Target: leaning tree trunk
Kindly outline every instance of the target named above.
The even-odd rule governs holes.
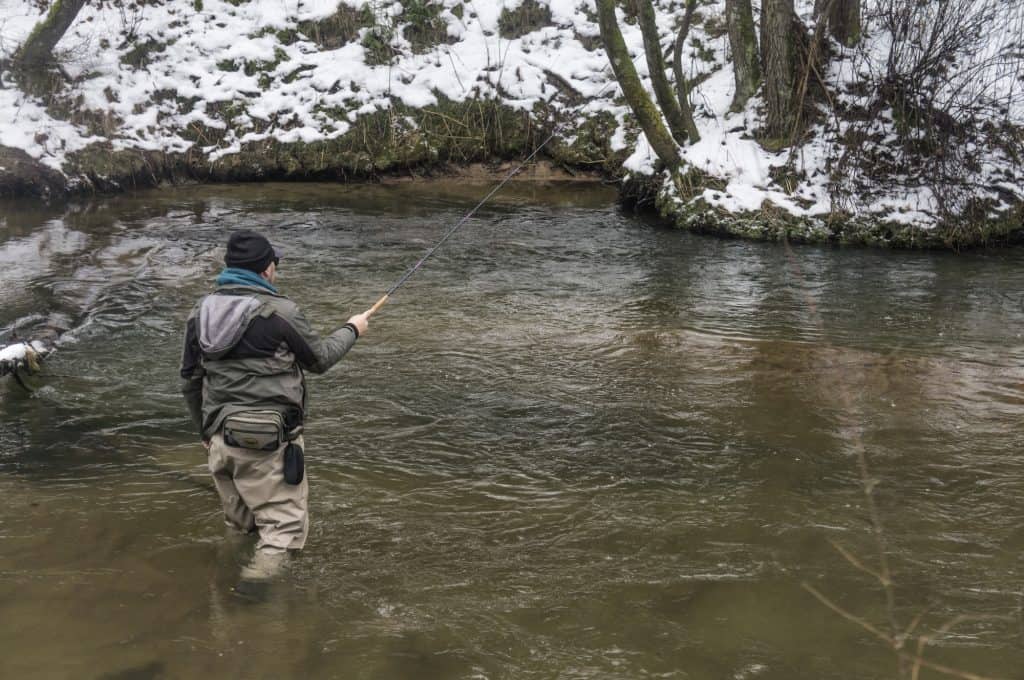
[[[740,112],[761,84],[761,65],[751,4],[751,0],[725,0],[726,19],[734,69],[735,90],[731,110]]]
[[[89,0],[54,0],[49,12],[36,26],[14,55],[12,65],[15,71],[24,81],[37,84],[44,81],[47,73],[56,63],[54,52],[55,47],[74,21],[81,9],[87,4]]]
[[[832,36],[839,42],[848,47],[852,47],[859,41],[861,31],[860,0],[831,0],[830,9],[828,19]]]
[[[637,0],[639,24],[641,29],[649,71],[658,104],[664,114],[673,137],[679,145],[699,141],[699,133],[694,123],[687,98],[676,99],[666,75],[666,68],[659,40],[655,13],[651,0]],[[691,4],[695,5],[695,0],[690,0]]]
[[[801,71],[799,45],[802,39],[803,28],[795,14],[793,0],[764,0],[762,23],[762,52],[765,69],[765,79],[764,96],[767,110],[766,135],[776,144],[786,144],[793,138],[795,125],[798,119],[795,99],[796,87]]]
[[[699,142],[699,135],[693,122],[692,107],[689,98],[689,86],[682,67],[682,50],[691,25],[694,12],[696,8],[697,0],[688,0],[682,23],[680,27],[673,46],[673,70],[676,83],[676,93],[678,104],[692,128],[694,135],[690,138],[691,143]]]
[[[644,89],[630,57],[616,19],[614,0],[596,0],[596,4],[601,38],[618,82],[628,103],[656,154],[674,172],[680,166],[681,160],[675,142],[662,121],[660,113]]]

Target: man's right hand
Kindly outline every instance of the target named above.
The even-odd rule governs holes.
[[[360,336],[364,335],[368,328],[368,313],[364,312],[350,317],[347,322],[355,326]]]

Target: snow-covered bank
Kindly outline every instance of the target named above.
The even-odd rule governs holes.
[[[658,196],[659,209],[682,226],[762,238],[886,242],[907,245],[940,243],[941,198],[934,187],[911,176],[875,180],[861,167],[844,163],[851,143],[883,153],[897,124],[891,111],[871,111],[858,85],[885,55],[885,33],[868,19],[862,48],[845,51],[836,45],[827,78],[833,95],[850,117],[822,113],[795,147],[767,150],[756,138],[764,113],[757,97],[742,111],[730,112],[734,78],[723,24],[724,0],[703,0],[683,52],[701,141],[680,150],[696,186],[684,192],[658,174],[656,158],[625,104],[602,49],[592,0],[415,1],[341,0],[205,0],[136,3],[126,2],[86,7],[60,45],[70,81],[60,95],[44,101],[22,94],[7,73],[0,94],[0,193],[24,176],[24,162],[14,170],[15,149],[35,160],[41,193],[148,185],[184,177],[202,180],[281,178],[351,179],[461,163],[523,157],[557,124],[562,130],[547,150],[548,157],[570,170],[595,169],[607,176],[626,176]],[[1012,144],[979,142],[984,162],[971,171],[976,198],[1001,233],[1021,230],[1019,207],[1024,200],[1024,170]],[[0,0],[0,52],[9,57],[42,15],[38,3],[27,0]],[[662,46],[670,47],[683,11],[683,1],[656,1]],[[647,75],[640,29],[623,18],[622,31],[641,78]],[[1012,95],[1002,121],[1024,139],[1024,109]],[[995,76],[989,96],[1002,96],[1024,86],[1016,72]],[[1024,26],[1024,7],[1008,1],[1001,29],[1009,33]],[[810,23],[811,1],[798,3]],[[866,228],[883,237],[858,238]]]

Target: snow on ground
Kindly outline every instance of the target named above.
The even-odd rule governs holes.
[[[497,28],[502,9],[516,9],[524,0],[437,0],[450,42],[416,55],[402,33],[402,4],[381,0],[340,0],[341,6],[371,12],[380,26],[390,27],[391,45],[399,54],[390,65],[367,65],[364,27],[356,39],[336,49],[321,49],[306,36],[286,45],[277,32],[331,16],[339,6],[338,0],[252,0],[235,5],[224,0],[149,3],[122,11],[108,3],[87,6],[58,48],[67,55],[67,68],[86,107],[114,114],[120,123],[110,140],[115,147],[182,152],[194,145],[181,134],[192,122],[227,131],[222,143],[200,148],[212,161],[240,151],[243,143],[272,138],[285,142],[309,142],[342,136],[358,117],[402,103],[411,107],[433,106],[443,97],[456,101],[490,96],[526,111],[543,102],[579,117],[609,111],[621,125],[611,141],[614,148],[634,148],[624,166],[632,173],[652,174],[656,159],[643,133],[638,136],[602,49],[588,50],[586,44],[599,35],[592,0],[538,0],[550,8],[553,23],[514,40],[502,39]],[[683,52],[688,76],[702,80],[691,92],[702,141],[679,150],[689,164],[725,182],[724,191],[705,191],[702,200],[729,211],[754,211],[766,201],[800,216],[823,215],[834,209],[828,168],[843,130],[824,122],[805,145],[776,154],[763,149],[750,134],[760,125],[760,102],[755,98],[743,112],[729,112],[734,87],[726,34],[697,20]],[[97,140],[80,128],[52,118],[44,108],[9,85],[0,89],[0,144],[20,148],[52,167],[60,167],[67,154]],[[886,218],[928,226],[935,221],[934,197],[925,190],[880,190],[869,205],[857,207]],[[10,56],[41,15],[31,0],[0,0],[0,56]],[[663,48],[670,48],[685,3],[678,0],[656,0]],[[619,21],[639,75],[646,80],[647,68],[639,27]],[[590,100],[580,110],[566,110],[548,74],[554,74]],[[840,83],[855,78],[865,62],[850,55],[835,62],[829,77]],[[802,179],[789,194],[773,180],[770,170],[790,165]],[[874,26],[867,25],[868,47],[858,53],[870,60],[884,57],[885,45]],[[122,58],[147,40],[157,47],[142,67],[127,65]],[[706,19],[724,17],[724,0],[707,0],[698,11]],[[1001,181],[1023,195],[1021,170],[1016,167]],[[993,158],[992,176],[1007,172],[1008,159]],[[812,0],[798,0],[799,12],[809,17]],[[1008,74],[998,87],[1014,87],[1016,74]],[[233,118],[228,126],[222,110],[230,104]],[[1005,32],[1022,24],[1007,21]],[[1023,11],[1008,2],[1008,13]],[[1019,122],[1024,111],[1011,111]]]

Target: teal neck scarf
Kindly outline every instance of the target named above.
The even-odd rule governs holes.
[[[271,283],[258,274],[252,271],[239,268],[227,267],[217,276],[216,283],[219,286],[230,286],[234,285],[255,286],[260,286],[276,294],[279,292]]]

